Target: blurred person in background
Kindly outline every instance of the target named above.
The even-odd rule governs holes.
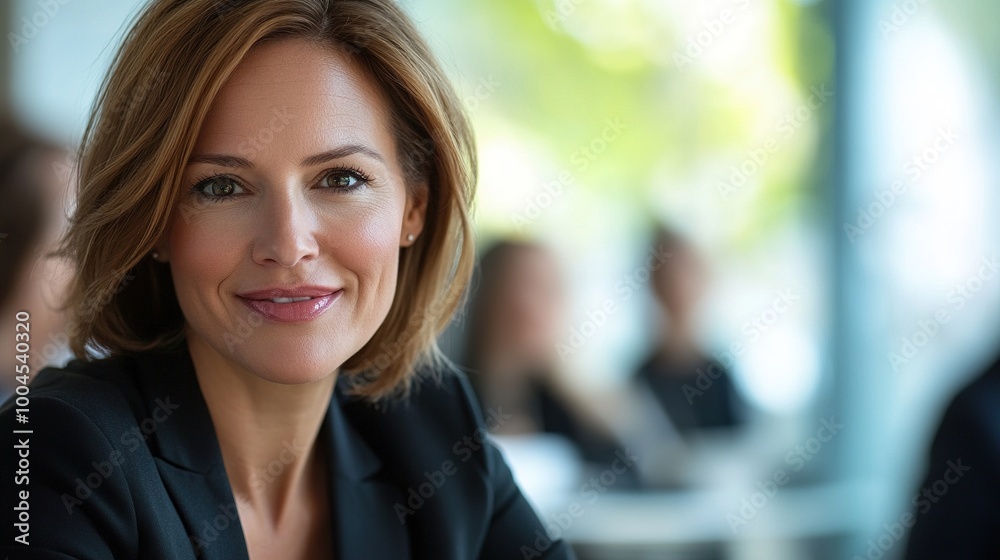
[[[31,373],[37,370],[36,356],[60,364],[70,357],[65,331],[66,323],[64,313],[59,309],[69,272],[63,262],[48,255],[66,225],[65,201],[69,182],[68,173],[58,173],[60,162],[66,154],[55,145],[29,132],[9,117],[0,117],[0,238],[0,309],[5,320],[0,323],[0,335],[4,341],[15,341],[13,316],[20,311],[30,312]],[[1,345],[0,356],[3,364],[15,364],[14,346],[12,342]],[[0,380],[0,402],[13,391],[12,377],[5,375]]]
[[[924,482],[914,495],[911,505],[915,508],[902,523],[913,526],[909,539],[905,560],[936,560],[946,558],[969,560],[992,560],[1000,558],[1000,360],[997,360],[981,375],[957,394],[946,409],[931,446],[929,461]]]
[[[654,347],[635,374],[635,380],[640,390],[652,395],[677,433],[685,440],[706,429],[730,429],[741,424],[740,414],[742,403],[725,368],[702,351],[696,336],[696,315],[703,293],[707,275],[705,265],[693,246],[677,233],[663,226],[657,226],[653,246],[662,254],[670,255],[665,263],[652,271],[651,286],[658,308],[661,325]]]
[[[484,410],[502,411],[504,420],[495,427],[494,434],[501,435],[553,434],[563,437],[576,447],[584,461],[601,465],[613,462],[621,448],[612,435],[559,370],[559,359],[556,351],[564,316],[562,279],[556,257],[546,247],[529,242],[501,241],[484,251],[479,264],[478,280],[475,284],[470,309],[465,365]]]

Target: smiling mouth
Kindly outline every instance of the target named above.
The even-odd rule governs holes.
[[[339,298],[343,290],[314,289],[305,291],[315,292],[309,295],[272,295],[276,290],[270,290],[240,294],[236,296],[242,303],[254,313],[266,320],[278,323],[301,322],[306,322],[317,318],[330,308]]]

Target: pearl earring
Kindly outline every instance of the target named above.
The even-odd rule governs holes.
[[[408,234],[407,239],[407,241],[412,242],[415,240],[415,236],[412,234]]]
[[[152,259],[157,260],[159,260],[160,255],[158,251],[157,250],[153,250],[151,253],[151,255]]]

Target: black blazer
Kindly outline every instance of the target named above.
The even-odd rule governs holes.
[[[8,400],[0,410],[3,521],[0,525],[0,558],[41,559],[238,560],[249,556],[209,412],[199,388],[186,345],[169,353],[141,354],[91,362],[73,361],[64,369],[45,369],[31,383],[28,424],[17,423],[14,401]],[[498,450],[484,438],[487,426],[464,377],[449,372],[440,383],[424,378],[408,400],[379,408],[345,396],[342,385],[336,389],[317,441],[326,445],[330,471],[331,532],[337,559],[445,559],[574,558],[567,544],[549,541],[536,515],[521,494]],[[15,505],[22,490],[28,490],[29,546],[19,545]],[[20,454],[28,454],[23,476],[13,472]],[[275,460],[290,460],[295,451],[291,448]],[[32,429],[32,434],[12,434],[15,429]]]

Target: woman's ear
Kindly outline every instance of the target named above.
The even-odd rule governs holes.
[[[407,247],[412,246],[422,231],[426,220],[426,214],[429,197],[429,188],[426,183],[422,183],[416,187],[408,189],[406,205],[404,211],[401,233],[400,244],[403,247]]]

